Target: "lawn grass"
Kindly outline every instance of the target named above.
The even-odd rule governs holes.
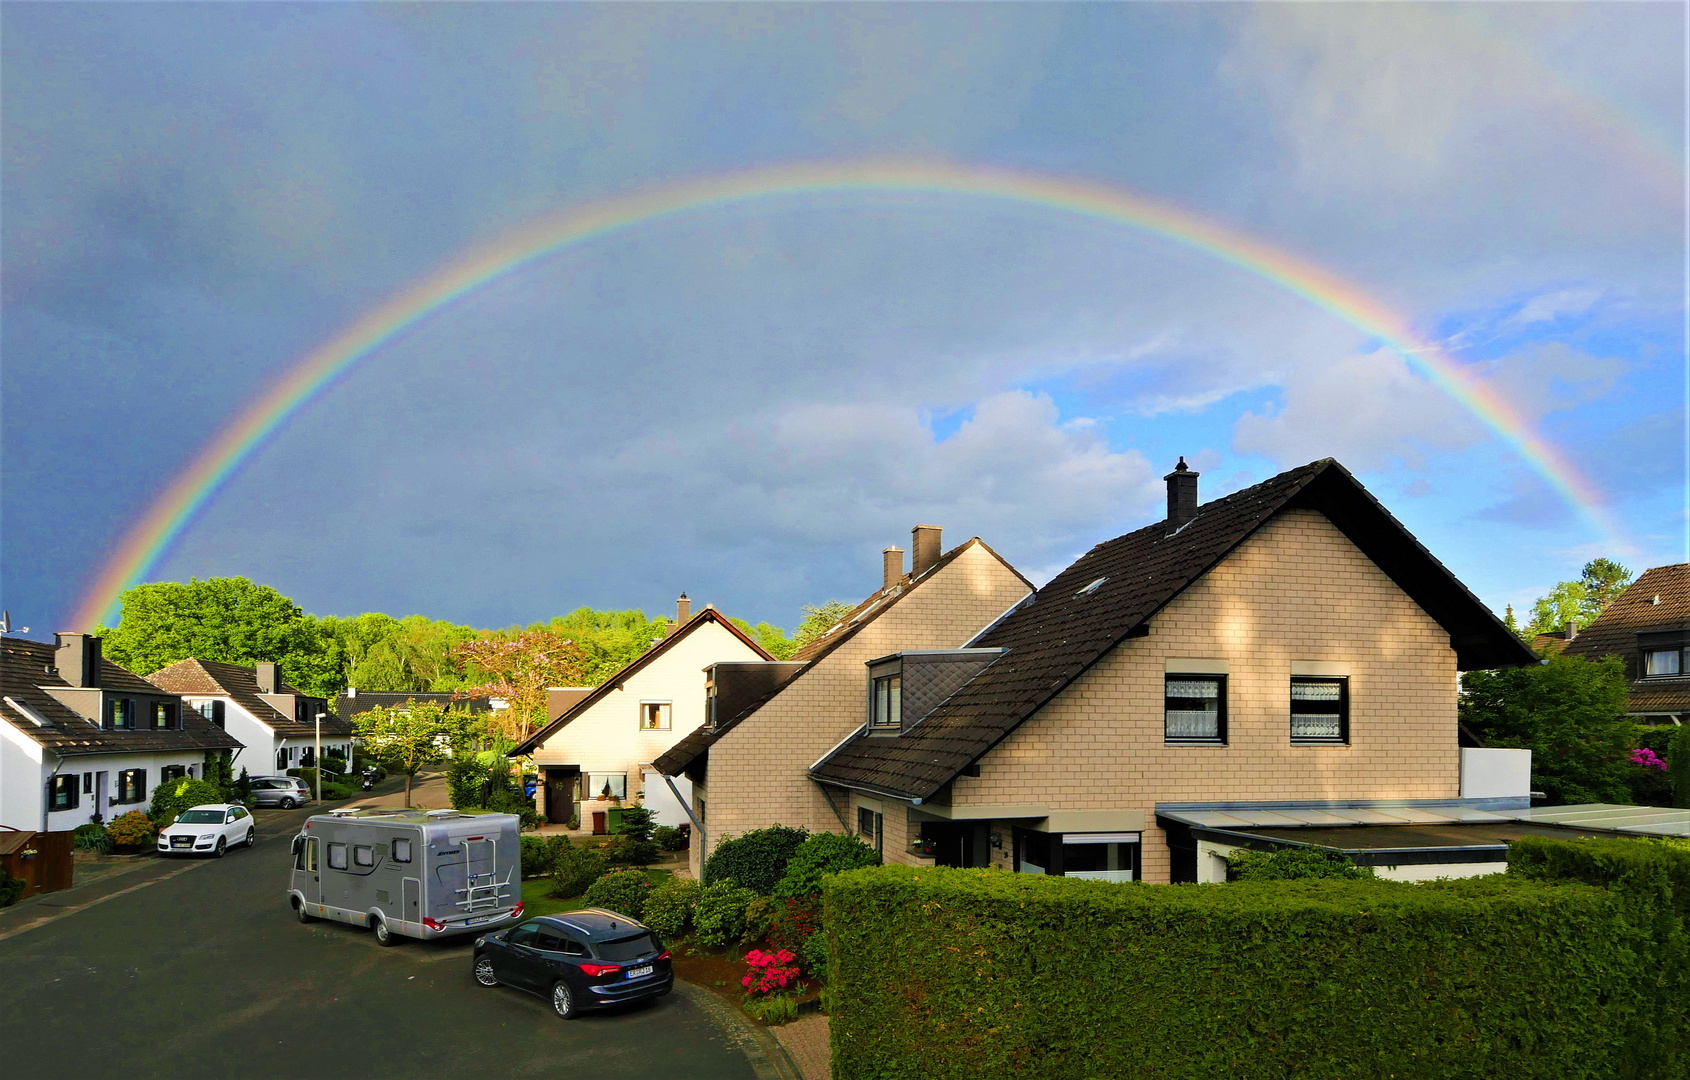
[[[550,877],[523,880],[522,885],[522,898],[524,905],[524,917],[528,918],[579,910],[587,906],[583,898],[561,899],[550,895],[553,883]],[[645,872],[655,885],[660,885],[674,872],[670,869],[652,868]]]

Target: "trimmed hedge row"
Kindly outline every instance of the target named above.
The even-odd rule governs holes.
[[[992,871],[891,866],[847,872],[829,880],[823,891],[834,1007],[829,1014],[836,1080],[903,1077],[1174,1078],[1419,1078],[1679,1076],[1658,1055],[1639,1061],[1637,1033],[1660,1004],[1657,928],[1637,919],[1641,903],[1621,890],[1500,876],[1427,884],[1326,880],[1179,886],[1127,885]]]

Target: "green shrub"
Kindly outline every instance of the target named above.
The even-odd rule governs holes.
[[[1491,1077],[1591,1080],[1627,1075],[1675,1076],[1670,1062],[1630,1059],[1629,1021],[1657,1006],[1658,946],[1624,895],[1578,883],[1548,884],[1500,875],[1428,884],[1334,880],[1245,882],[1220,886],[1147,886],[975,870],[889,866],[841,873],[824,885],[829,962],[833,1075],[841,1080],[871,1077],[1037,1077],[1041,1080],[1135,1075],[1170,1080],[1220,1076],[1422,1080]]]
[[[853,834],[824,832],[811,835],[798,846],[789,859],[783,876],[774,890],[774,895],[781,897],[806,897],[820,894],[822,879],[827,875],[847,870],[881,865],[880,853]]]
[[[1241,847],[1228,854],[1228,881],[1263,881],[1326,878],[1354,880],[1374,879],[1375,875],[1371,867],[1358,866],[1342,853],[1314,848],[1291,848],[1264,852]]]
[[[0,872],[0,908],[8,907],[16,903],[20,898],[27,884],[23,879],[12,877],[8,873]]]
[[[552,896],[562,898],[573,898],[581,895],[603,874],[608,866],[596,847],[584,844],[576,845],[567,837],[558,837],[562,842],[555,853],[553,874],[554,884]]]
[[[747,905],[744,919],[745,925],[743,936],[745,942],[750,943],[764,940],[773,929],[781,910],[781,904],[773,897],[758,897]]]
[[[709,947],[723,947],[739,941],[744,934],[746,909],[758,896],[752,890],[739,887],[729,880],[706,885],[700,890],[693,914],[695,936],[699,943]]]
[[[690,924],[701,886],[693,879],[671,876],[662,883],[647,897],[642,921],[665,942],[673,942],[682,937]]]
[[[785,874],[790,858],[809,835],[806,829],[776,825],[765,829],[755,830],[737,838],[724,837],[704,864],[703,882],[707,886],[720,882],[731,881],[762,895],[771,895]]]
[[[108,854],[113,850],[114,842],[105,826],[95,821],[77,827],[73,832],[72,846],[74,850],[102,854]]]
[[[662,851],[673,852],[682,850],[687,847],[687,834],[678,828],[669,826],[657,826],[653,832],[653,840]]]
[[[194,806],[223,802],[222,794],[217,785],[199,779],[183,778],[159,784],[154,790],[149,815],[155,824],[162,828],[174,822],[181,812]]]
[[[570,840],[564,836],[552,836],[524,835],[520,837],[522,875],[525,879],[551,876],[555,869],[559,850]]]
[[[798,1007],[795,997],[783,994],[749,999],[744,1003],[745,1011],[763,1024],[772,1026],[787,1023],[796,1019],[798,1015]]]
[[[123,813],[113,821],[109,828],[109,839],[113,844],[140,846],[152,844],[156,838],[157,831],[147,814],[138,810]]]
[[[353,795],[353,789],[348,785],[325,780],[321,787],[321,798],[326,801],[348,799]]]
[[[1650,960],[1657,975],[1648,982],[1657,999],[1627,1026],[1628,1055],[1634,1060],[1652,1060],[1665,1048],[1676,1048],[1679,1073],[1667,1072],[1663,1075],[1690,1076],[1690,842],[1646,838],[1581,838],[1564,841],[1528,836],[1509,844],[1508,872],[1511,877],[1542,882],[1577,882],[1605,888],[1628,902],[1628,914],[1635,924],[1647,928],[1653,938]]]
[[[599,908],[625,915],[634,920],[642,921],[647,899],[653,891],[653,883],[643,872],[635,870],[623,870],[604,874],[587,889],[583,899],[586,907]]]
[[[819,981],[825,981],[829,974],[829,961],[827,939],[825,930],[817,929],[806,938],[798,952],[801,966],[806,973]]]
[[[1673,805],[1680,808],[1690,808],[1690,724],[1682,724],[1675,731],[1669,744],[1667,758],[1669,776],[1673,792]]]

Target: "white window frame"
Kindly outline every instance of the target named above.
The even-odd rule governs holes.
[[[640,731],[665,731],[672,730],[672,702],[667,700],[660,700],[653,699],[640,701],[639,727]],[[654,708],[657,712],[659,723],[647,725],[648,712]]]

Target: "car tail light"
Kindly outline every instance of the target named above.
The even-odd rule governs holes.
[[[431,917],[424,917],[422,921],[424,926],[428,929],[435,931],[442,931],[447,927],[444,922],[436,920]]]
[[[584,975],[591,977],[599,977],[618,973],[622,969],[615,965],[603,965],[588,963],[584,963],[579,966]]]
[[[665,961],[671,959],[671,950],[664,949],[656,958],[657,961]]]
[[[525,902],[520,901],[509,911],[509,917],[514,918],[520,917],[524,909]]]

